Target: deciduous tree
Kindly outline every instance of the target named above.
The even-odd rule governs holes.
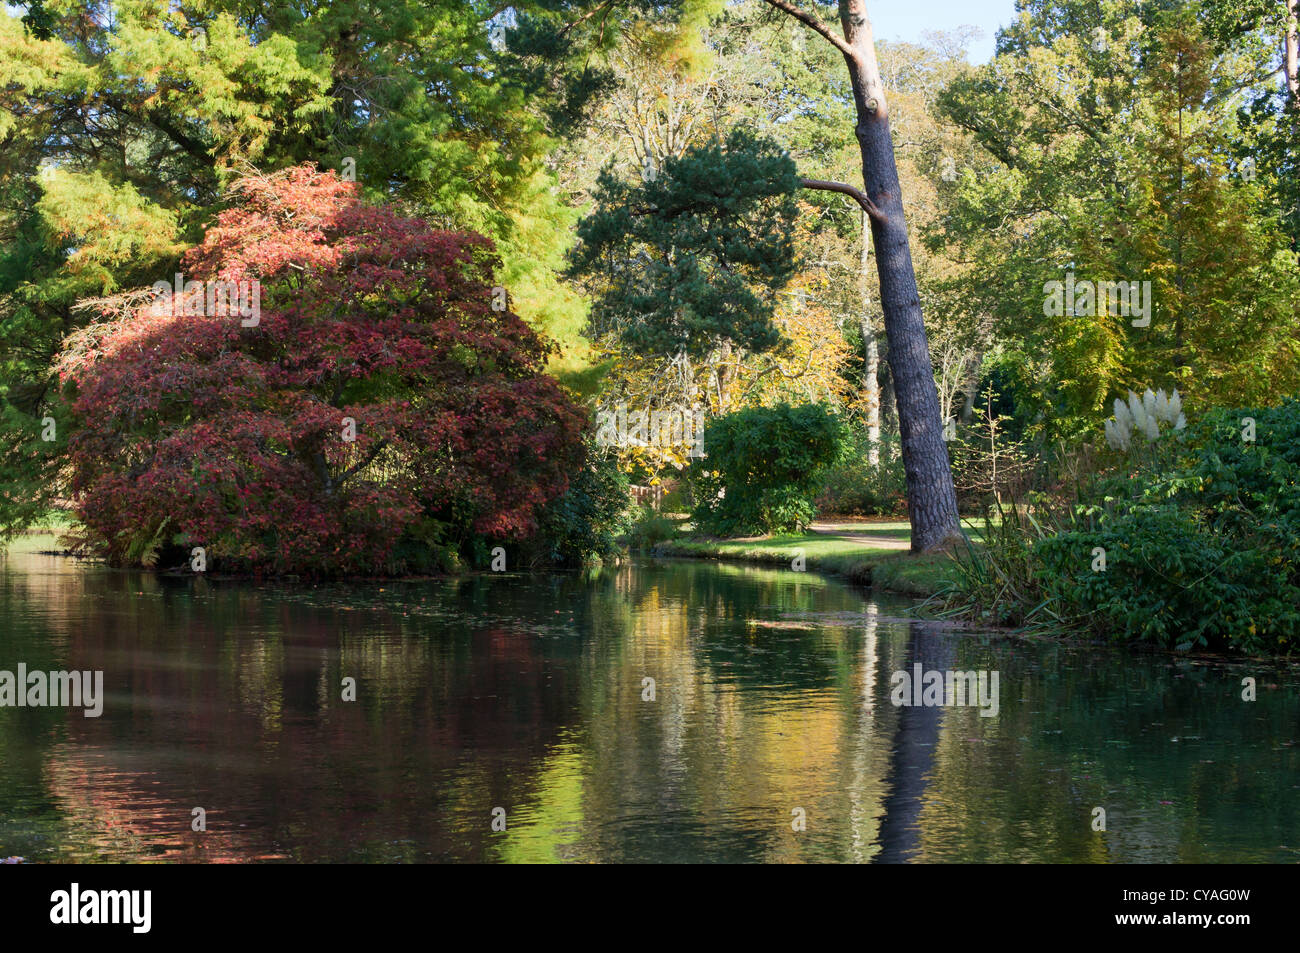
[[[540,507],[561,494],[581,460],[586,416],[543,371],[547,346],[516,314],[493,306],[491,244],[478,235],[440,231],[423,220],[360,201],[354,184],[299,166],[276,175],[245,177],[235,186],[240,199],[185,257],[186,273],[204,285],[149,300],[129,296],[116,312],[71,336],[57,367],[70,404],[70,489],[89,542],[118,564],[203,546],[211,567],[303,573],[397,572],[428,567],[437,551],[464,547],[474,535],[517,540],[533,531]],[[254,322],[212,307],[205,286],[217,282],[256,282],[261,309]]]

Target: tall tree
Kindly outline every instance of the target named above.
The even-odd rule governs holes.
[[[839,0],[840,37],[826,22],[784,0],[765,0],[771,6],[800,21],[841,51],[850,76],[857,124],[855,129],[861,151],[864,191],[842,183],[804,179],[804,186],[841,192],[855,198],[870,217],[890,366],[898,412],[914,553],[939,549],[961,535],[955,492],[911,253],[889,122],[888,107],[864,0]]]
[[[612,334],[639,353],[661,359],[698,361],[721,352],[713,382],[719,408],[727,407],[741,352],[760,353],[777,348],[783,337],[774,322],[775,298],[799,268],[791,233],[799,211],[793,196],[798,182],[793,161],[778,146],[737,130],[723,143],[692,148],[679,158],[666,158],[663,172],[634,185],[619,179],[611,172],[602,175],[596,193],[596,210],[579,225],[580,245],[573,251],[573,274],[586,278],[594,297],[591,324],[596,335]]]
[[[1048,437],[1099,432],[1103,407],[1128,390],[1176,386],[1194,406],[1269,401],[1293,390],[1297,380],[1296,258],[1287,252],[1276,181],[1294,162],[1280,146],[1275,154],[1259,151],[1266,134],[1278,131],[1275,112],[1242,109],[1247,90],[1263,81],[1278,98],[1276,33],[1227,25],[1189,8],[1165,13],[1134,2],[1103,8],[1068,2],[1026,5],[1025,15],[999,37],[999,56],[971,76],[951,84],[941,104],[951,119],[970,131],[996,165],[957,179],[943,228],[929,237],[982,266],[959,279],[961,297],[994,316],[998,333],[1024,374],[1005,390]],[[1069,280],[1138,283],[1145,314],[1121,314],[1086,296],[1069,308],[1047,307],[1046,284]],[[1271,72],[1263,72],[1258,51],[1272,46]]]
[[[51,501],[39,497],[56,482],[34,478],[26,464],[6,455],[42,432],[44,416],[61,414],[49,367],[63,340],[89,318],[76,302],[172,276],[181,253],[228,202],[225,188],[246,169],[276,170],[307,161],[352,177],[370,200],[401,198],[440,227],[475,230],[494,240],[502,260],[496,281],[509,289],[511,306],[536,326],[576,343],[584,315],[582,301],[556,277],[577,216],[553,190],[554,174],[546,162],[558,135],[579,116],[603,77],[581,66],[586,51],[619,34],[604,27],[625,8],[656,9],[651,0],[534,0],[507,5],[490,0],[323,0],[309,4],[248,4],[231,0],[161,4],[154,0],[32,0],[0,13],[0,530],[20,524]],[[548,83],[555,64],[571,65],[572,83]],[[673,23],[696,15],[690,5],[666,11]],[[47,445],[52,462],[62,446],[61,437]]]

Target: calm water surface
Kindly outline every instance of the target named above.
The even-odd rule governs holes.
[[[592,575],[490,575],[466,579],[320,587],[155,577],[39,554],[52,541],[27,539],[0,558],[0,670],[103,670],[106,695],[103,717],[88,720],[78,708],[0,708],[0,853],[40,861],[906,861],[1191,862],[1300,860],[1300,674],[1295,667],[1136,655],[1105,648],[955,632],[903,618],[903,607],[817,575],[693,562],[641,562]],[[889,702],[891,673],[923,667],[998,671],[998,716],[981,718],[977,708],[897,708]],[[1241,679],[1257,679],[1258,701],[1241,701]],[[207,833],[190,831],[195,806],[207,810]],[[1107,811],[1107,832],[1091,830],[1096,806]],[[342,701],[344,678],[356,679],[357,701]],[[497,807],[506,810],[506,831],[491,830]],[[798,808],[807,830],[791,830]]]

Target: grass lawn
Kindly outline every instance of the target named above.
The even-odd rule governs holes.
[[[803,534],[755,538],[731,539],[692,538],[684,533],[679,538],[659,544],[654,550],[657,555],[723,559],[791,567],[794,560],[802,554],[807,569],[843,575],[856,582],[907,595],[925,597],[945,589],[954,579],[952,558],[946,554],[916,556],[909,553],[910,527],[906,521],[828,521],[815,523]],[[980,532],[974,524],[967,523],[964,527],[969,537],[978,543]]]

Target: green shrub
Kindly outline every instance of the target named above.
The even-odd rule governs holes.
[[[1214,411],[1193,427],[1168,452],[1136,470],[1126,482],[1101,481],[1092,499],[1076,509],[1070,524],[1032,533],[1022,526],[1006,526],[991,537],[986,550],[962,560],[963,589],[970,604],[988,616],[1032,623],[1046,621],[1090,629],[1115,639],[1148,641],[1181,651],[1196,648],[1257,653],[1291,651],[1300,641],[1300,400],[1292,399],[1275,408]],[[1255,441],[1243,440],[1243,418],[1255,421]],[[1104,550],[1105,569],[1099,569],[1098,550]]]
[[[840,418],[820,405],[780,406],[753,408],[714,418],[706,426],[704,437],[705,459],[693,462],[690,472],[696,502],[693,515],[697,529],[713,535],[745,535],[796,532],[803,530],[815,515],[814,498],[826,470],[843,459],[848,446],[848,430]]]
[[[594,559],[606,558],[620,551],[619,541],[626,532],[632,517],[628,479],[619,467],[616,456],[598,447],[588,438],[585,464],[571,478],[568,490],[545,507],[539,519],[538,531],[527,549],[527,561],[534,566],[577,566]]]
[[[1283,556],[1282,539],[1249,538],[1219,533],[1196,512],[1175,506],[1148,506],[1105,521],[1098,530],[1063,533],[1039,544],[1045,589],[1062,604],[1113,638],[1149,641],[1177,650],[1234,648],[1249,653],[1276,651],[1294,642],[1300,630],[1300,588],[1293,526],[1289,558]],[[1106,571],[1092,571],[1096,548],[1105,550]]]
[[[652,507],[647,505],[642,507],[639,514],[633,521],[628,534],[629,547],[638,551],[646,551],[661,543],[671,539],[677,535],[677,526],[675,521]]]

